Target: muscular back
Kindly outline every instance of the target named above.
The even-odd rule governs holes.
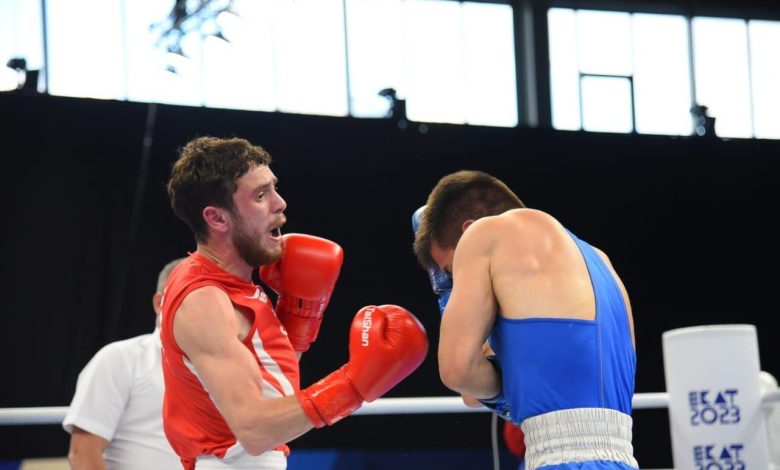
[[[499,314],[507,318],[519,319],[533,317],[574,318],[592,320],[595,316],[595,299],[589,274],[582,253],[564,227],[554,218],[543,212],[530,209],[516,209],[497,216],[483,219],[492,226],[483,228],[496,235],[490,253],[490,274]],[[599,252],[618,282],[627,305],[628,299],[622,284],[603,253]]]

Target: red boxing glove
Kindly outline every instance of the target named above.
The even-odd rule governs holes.
[[[282,237],[283,256],[274,263],[262,266],[259,271],[260,278],[278,294],[275,310],[278,318],[287,331],[288,337],[295,351],[302,352],[308,350],[311,343],[316,339],[323,317],[323,313],[328,304],[343,262],[343,251],[339,245],[326,239],[302,234],[287,234]]]
[[[508,449],[514,456],[522,459],[525,453],[524,434],[523,430],[512,423],[504,421],[503,436]]]
[[[344,366],[297,394],[308,417],[317,428],[332,424],[349,415],[361,406],[364,401],[370,402],[384,394],[415,370],[425,358],[428,348],[428,340],[425,330],[416,317],[404,308],[393,305],[365,306],[356,315],[351,325],[349,346],[350,360]]]

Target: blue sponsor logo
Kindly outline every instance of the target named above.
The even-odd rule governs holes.
[[[691,426],[710,425],[731,425],[739,423],[741,419],[740,409],[737,403],[738,389],[726,389],[724,390],[697,390],[689,392],[689,403],[691,412],[690,419]]]
[[[740,443],[725,445],[702,445],[693,447],[694,468],[697,470],[746,470],[746,466],[741,455],[744,445]]]

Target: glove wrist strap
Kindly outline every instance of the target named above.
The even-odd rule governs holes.
[[[362,406],[363,400],[353,386],[345,371],[346,365],[306,388],[298,392],[297,396],[307,416],[317,429],[326,425],[330,426],[349,415]]]

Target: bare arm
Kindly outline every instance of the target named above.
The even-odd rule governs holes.
[[[272,449],[301,435],[313,427],[296,396],[273,398],[264,397],[262,391],[262,378],[255,359],[239,339],[241,321],[227,295],[217,287],[204,287],[191,292],[181,304],[174,319],[173,330],[176,342],[192,362],[199,376],[231,430],[244,448],[251,454],[256,455]]]
[[[469,405],[468,396],[476,398],[492,398],[500,392],[500,377],[484,357],[483,348],[495,319],[497,304],[494,296],[490,274],[490,258],[494,243],[490,228],[480,221],[473,224],[463,235],[455,252],[453,263],[453,290],[442,319],[438,355],[440,374],[445,385],[464,396],[464,401]]]
[[[73,426],[68,457],[71,470],[105,470],[106,466],[103,457],[103,453],[110,442],[103,438],[88,432],[78,427]]]
[[[469,407],[476,408],[484,407],[485,405],[476,398],[470,395],[460,395],[465,405]],[[495,353],[492,349],[486,340],[482,347],[483,356],[494,355]]]

